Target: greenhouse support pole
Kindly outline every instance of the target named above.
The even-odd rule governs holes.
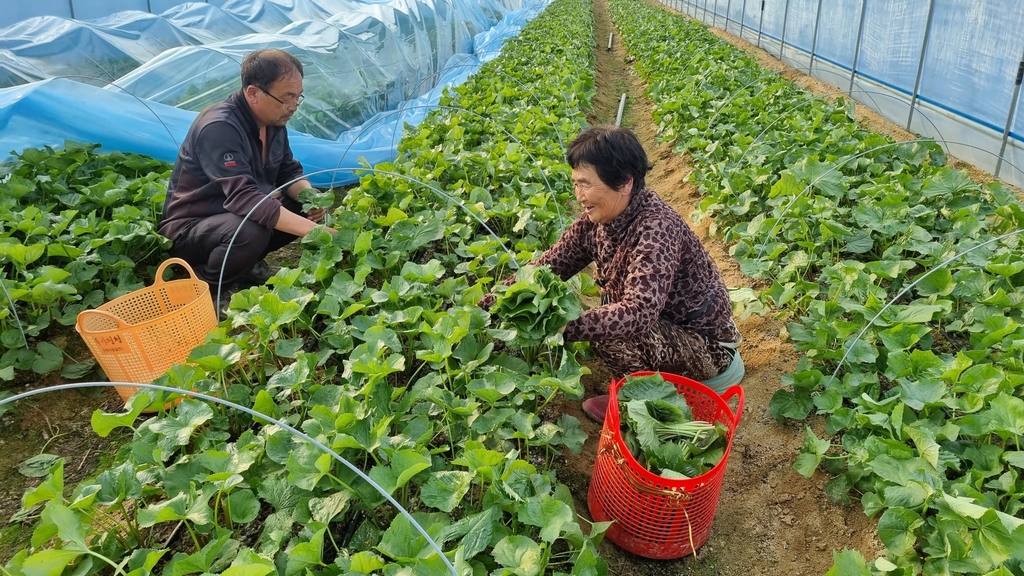
[[[70,15],[70,19],[75,19],[75,15],[74,8],[73,0],[68,0],[69,4]]]
[[[747,4],[747,0],[743,0],[743,4],[741,16],[740,26],[740,30],[738,36],[742,39],[745,23],[745,19]]]
[[[756,45],[756,46],[760,48],[760,42],[762,34],[763,22],[766,0],[761,0],[760,15]]]
[[[717,28],[718,6],[719,0],[714,0],[713,12],[712,13],[713,22],[713,26]]]
[[[862,0],[862,11],[852,67],[850,81],[849,93],[852,99],[852,94],[856,75],[856,71],[859,59],[863,37],[863,33],[866,19],[866,6],[867,0]]]
[[[784,19],[782,32],[780,44],[780,51],[779,56],[782,61],[784,51],[785,43],[785,38],[787,29],[788,21],[788,10],[790,2],[786,0],[784,7]]]
[[[728,31],[728,28],[731,21],[731,6],[732,0],[728,0],[726,12],[725,17],[726,22],[725,23],[725,30]]]
[[[150,14],[154,13],[152,11],[151,0],[147,0],[147,12],[152,13]]]
[[[813,31],[813,35],[808,73],[812,73],[813,65],[815,56],[819,27],[821,11],[823,0],[819,0],[818,4],[816,17]]]
[[[1004,159],[1004,155],[1015,114],[1020,94],[1022,81],[1024,78],[1024,54],[1022,56],[1018,66],[1013,95],[1011,101],[1003,136],[999,156],[995,170],[995,176],[999,176],[1002,164]]]
[[[702,18],[705,23],[707,23],[707,12],[708,12],[707,8],[708,0],[704,0],[703,9],[703,14]]]
[[[926,53],[929,41],[935,6],[935,0],[930,0],[929,4],[929,8],[919,62],[915,83],[910,104],[910,109],[906,129],[910,131],[915,108],[919,93]]]

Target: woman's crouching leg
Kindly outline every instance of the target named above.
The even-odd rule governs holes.
[[[686,329],[667,321],[661,320],[647,333],[630,339],[596,341],[592,342],[593,349],[615,378],[620,378],[631,373],[641,371],[660,371],[678,374],[699,381],[709,379],[722,373],[732,362],[734,351],[712,342],[696,331]]]

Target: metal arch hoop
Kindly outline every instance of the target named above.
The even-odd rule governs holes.
[[[923,274],[903,289],[880,309],[878,313],[871,319],[850,343],[849,346],[845,346],[846,350],[829,379],[829,384],[834,381],[840,369],[852,350],[854,345],[861,339],[873,323],[890,307],[906,293],[934,272],[944,268],[956,260],[978,249],[1001,240],[1024,233],[1024,227],[995,237],[961,252],[951,257]]]
[[[440,557],[454,576],[460,576],[440,547],[404,507],[360,469],[322,443],[284,422],[255,410],[223,399],[193,391],[153,384],[118,382],[80,382],[82,383],[61,384],[28,391],[12,396],[0,399],[0,406],[33,396],[55,391],[95,387],[108,387],[127,386],[176,394],[180,394],[226,406],[267,421],[310,443],[342,464],[370,485],[388,500],[418,531]]]

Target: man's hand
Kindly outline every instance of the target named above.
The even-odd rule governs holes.
[[[319,223],[323,222],[327,211],[325,208],[314,208],[309,210],[307,214],[307,218],[315,223]]]

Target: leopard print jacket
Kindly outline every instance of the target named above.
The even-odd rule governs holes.
[[[660,317],[684,328],[695,330],[713,342],[739,343],[740,335],[733,320],[730,300],[724,281],[713,260],[696,235],[678,213],[648,188],[633,194],[629,207],[610,223],[598,225],[581,215],[563,235],[536,263],[549,265],[554,273],[567,280],[592,262],[596,262],[596,282],[601,288],[603,305],[588,310],[578,319],[569,323],[563,334],[566,341],[626,340],[649,332]]]

